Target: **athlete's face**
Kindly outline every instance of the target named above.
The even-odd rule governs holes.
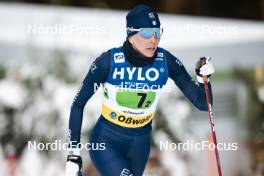
[[[141,54],[146,57],[152,57],[154,54],[157,48],[160,41],[160,39],[153,36],[151,38],[147,39],[144,38],[138,33],[129,38],[129,40],[135,50]]]

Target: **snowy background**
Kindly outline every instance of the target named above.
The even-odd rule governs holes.
[[[67,151],[61,150],[57,151],[45,150],[41,151],[28,149],[28,141],[47,143],[60,140],[61,144],[67,142],[67,134],[70,106],[82,80],[86,74],[92,61],[104,51],[115,46],[120,46],[125,38],[125,17],[126,11],[115,11],[95,9],[84,9],[48,6],[43,6],[0,3],[0,143],[0,175],[7,176],[58,176],[63,175]],[[238,142],[238,151],[220,151],[223,175],[236,176],[252,176],[249,152],[245,144],[245,140],[249,133],[246,128],[247,98],[246,86],[243,82],[226,76],[234,67],[245,68],[253,68],[264,64],[263,54],[264,38],[264,24],[259,22],[170,15],[161,14],[161,19],[165,32],[160,45],[179,57],[192,75],[194,64],[200,56],[212,56],[216,71],[225,75],[218,79],[212,79],[215,102],[213,108],[215,119],[218,142]],[[173,87],[173,91],[162,96],[154,123],[153,140],[153,147],[148,165],[145,172],[145,176],[193,176],[215,175],[216,171],[214,153],[207,151],[173,151],[159,150],[159,141],[168,141],[174,143],[190,140],[198,142],[209,139],[210,129],[207,113],[198,112],[183,96],[170,80],[168,83]],[[101,95],[97,93],[87,102],[82,129],[82,141],[87,142],[90,131],[100,114]],[[83,151],[85,172],[90,176],[97,175],[90,161],[87,151]],[[80,31],[63,32],[59,31],[60,27],[70,28],[73,26]],[[44,27],[57,27],[58,31],[43,31]],[[263,89],[260,88],[258,96],[263,98]],[[34,26],[40,30],[35,33],[31,30]],[[223,32],[222,27],[229,30]],[[208,34],[207,28],[211,29]]]

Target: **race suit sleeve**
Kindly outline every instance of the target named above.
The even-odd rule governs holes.
[[[167,51],[166,52],[167,64],[168,66],[169,76],[175,83],[183,93],[191,102],[197,108],[202,111],[207,111],[208,109],[206,101],[206,96],[204,86],[202,83],[195,82],[187,72],[180,60]],[[212,104],[213,103],[213,99],[211,85],[209,81],[208,86],[211,103]]]
[[[92,63],[88,72],[81,85],[81,86],[74,99],[71,108],[69,122],[69,139],[72,145],[72,147],[76,147],[76,145],[80,143],[80,136],[83,117],[83,111],[85,106],[87,102],[90,98],[95,92],[95,87],[99,88],[100,84],[105,82],[106,81],[110,71],[110,51],[107,51],[100,56]]]

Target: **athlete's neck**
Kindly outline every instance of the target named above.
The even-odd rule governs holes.
[[[153,56],[154,57],[146,57],[141,54],[134,49],[133,48],[129,41],[127,40],[126,40],[123,45],[122,47],[124,52],[125,57],[128,59],[129,63],[135,66],[142,67],[143,67],[151,63],[153,63],[153,62],[156,57],[156,51]]]

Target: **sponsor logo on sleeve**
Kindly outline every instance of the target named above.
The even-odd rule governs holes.
[[[117,63],[124,63],[125,62],[125,58],[123,53],[115,53],[114,56],[114,62]]]

